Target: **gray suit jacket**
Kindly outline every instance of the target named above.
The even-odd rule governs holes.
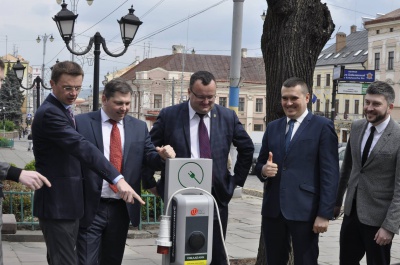
[[[347,186],[347,193],[344,206],[344,214],[350,215],[354,196],[356,193],[357,207],[357,212],[360,222],[366,225],[384,228],[389,231],[398,234],[400,225],[400,125],[391,119],[389,123],[371,152],[363,167],[361,164],[361,142],[368,123],[365,119],[353,122],[351,130],[351,135],[347,146],[343,163],[341,169],[341,174],[336,205],[341,206]]]

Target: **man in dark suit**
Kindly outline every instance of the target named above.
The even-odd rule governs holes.
[[[102,110],[76,116],[77,131],[103,152],[105,157],[111,161],[112,135],[113,126],[111,122],[116,122],[121,140],[122,168],[121,173],[125,176],[125,180],[133,187],[137,194],[141,194],[141,177],[140,173],[143,163],[156,170],[161,170],[165,164],[164,159],[176,157],[171,146],[157,147],[157,151],[152,143],[146,123],[127,115],[130,107],[133,90],[126,82],[116,79],[107,83],[104,89],[102,97]],[[118,265],[122,263],[127,233],[130,220],[135,227],[140,223],[140,204],[127,204],[111,189],[107,182],[97,177],[95,172],[83,166],[85,202],[85,212],[80,221],[77,246],[79,265],[101,264],[106,265]]]
[[[286,265],[290,248],[290,238],[293,242],[294,265],[317,265],[318,253],[318,234],[327,232],[329,221],[333,215],[339,173],[338,164],[338,141],[333,122],[323,117],[314,115],[306,109],[310,96],[307,85],[302,79],[293,77],[285,81],[281,90],[281,105],[287,116],[269,123],[263,138],[262,145],[256,166],[257,177],[263,182],[267,182],[262,205],[262,231],[266,249],[267,263],[272,265]]]
[[[79,220],[84,214],[83,184],[81,172],[81,163],[95,171],[98,176],[117,186],[121,197],[129,203],[133,203],[134,199],[143,204],[145,203],[140,197],[129,185],[118,171],[108,161],[97,148],[76,131],[71,106],[75,101],[81,89],[83,77],[83,72],[80,66],[74,62],[66,61],[55,64],[53,68],[50,83],[52,88],[52,92],[38,109],[32,124],[32,131],[36,164],[36,170],[48,178],[52,184],[52,188],[44,187],[34,192],[34,215],[39,218],[39,223],[46,241],[48,262],[53,265],[76,265],[76,242],[79,224]]]
[[[344,195],[347,189],[344,207],[344,215],[340,235],[340,265],[357,265],[366,253],[367,265],[389,265],[392,240],[395,234],[399,234],[400,219],[400,125],[391,118],[390,114],[394,107],[395,93],[393,88],[385,82],[377,81],[368,86],[364,100],[364,109],[365,119],[354,121],[351,127],[351,135],[347,145],[342,165],[335,212],[335,216],[339,215]]]
[[[235,112],[215,104],[216,90],[216,82],[214,76],[206,71],[198,71],[191,76],[188,92],[190,101],[162,109],[150,132],[152,141],[155,146],[170,145],[174,148],[177,158],[200,158],[201,147],[199,143],[198,132],[200,116],[204,116],[203,120],[208,132],[211,149],[211,157],[213,161],[213,171],[212,194],[218,202],[218,208],[221,218],[224,238],[226,234],[228,215],[228,205],[236,186],[243,186],[247,177],[252,161],[254,147],[251,139],[244,129]],[[215,213],[214,220],[212,264],[218,265],[226,264],[225,252],[222,243],[220,227]],[[238,152],[237,161],[234,168],[234,175],[231,175],[227,167],[231,144],[235,146]],[[158,185],[158,191],[163,197],[164,189],[164,179],[165,172],[162,172],[161,179]]]

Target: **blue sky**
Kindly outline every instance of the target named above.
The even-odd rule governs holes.
[[[93,5],[89,7],[85,0],[79,0],[77,5],[78,19],[75,30],[78,35],[76,39],[77,44],[83,48],[87,46],[90,37],[99,31],[106,40],[109,51],[120,51],[122,45],[117,20],[128,13],[128,9],[132,4],[136,14],[143,22],[133,42],[126,54],[117,58],[106,56],[105,52],[101,50],[100,73],[100,82],[106,73],[128,66],[138,56],[141,60],[145,57],[152,57],[170,54],[172,50],[172,45],[179,44],[186,46],[188,50],[195,49],[198,54],[219,54],[230,55],[232,27],[233,0],[130,0],[94,0]],[[47,41],[45,60],[46,67],[53,65],[57,59],[62,60],[70,60],[70,54],[60,36],[55,23],[52,19],[62,8],[53,0],[13,0],[1,2],[2,15],[0,23],[0,54],[11,53],[15,50],[33,65],[41,66],[43,58],[43,44],[35,42],[38,35],[53,34],[55,42]],[[380,0],[378,5],[377,0],[327,0],[322,2],[327,3],[336,26],[334,34],[339,31],[349,34],[351,24],[356,25],[360,31],[363,27],[361,17],[375,17],[377,13],[387,13],[400,7],[398,0]],[[265,0],[244,0],[243,32],[242,47],[248,48],[248,56],[261,56],[260,43],[263,22],[259,16],[268,8]],[[89,86],[93,81],[93,67],[85,62],[83,66],[85,73],[84,88]],[[183,21],[175,26],[168,28],[173,23]],[[69,9],[72,10],[70,1],[66,0]],[[327,43],[334,44],[334,37]]]

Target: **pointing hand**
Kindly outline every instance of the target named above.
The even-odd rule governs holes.
[[[271,152],[269,152],[269,156],[266,164],[263,166],[262,171],[262,175],[268,177],[275,177],[277,173],[278,169],[278,165],[275,163],[273,163],[273,153]]]

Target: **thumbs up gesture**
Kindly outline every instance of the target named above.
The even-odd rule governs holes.
[[[262,171],[262,175],[266,177],[275,177],[277,173],[278,169],[278,165],[275,163],[273,163],[273,156],[272,152],[269,152],[269,156],[266,164],[263,166]]]

